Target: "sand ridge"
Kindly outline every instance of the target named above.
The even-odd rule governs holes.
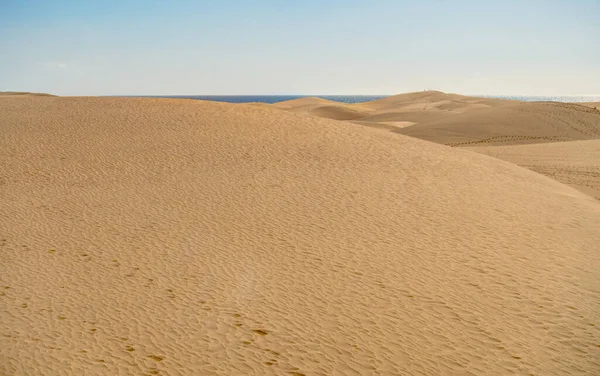
[[[321,102],[317,99],[289,101],[275,107],[315,116],[348,121],[361,125],[390,131],[454,147],[464,147],[503,159],[556,179],[598,199],[597,167],[599,162],[594,152],[587,153],[593,142],[579,144],[575,141],[600,139],[600,112],[598,103],[527,102],[508,100],[471,97],[432,91],[396,95],[367,103],[333,105],[331,101]],[[555,144],[565,142],[564,146],[517,147],[505,149],[501,146],[539,144]],[[343,116],[343,114],[359,114],[355,116]],[[550,154],[555,151],[559,152],[560,156]],[[579,145],[584,146],[582,150],[576,149]]]
[[[252,375],[413,374],[592,374],[600,368],[599,202],[561,183],[499,159],[362,126],[258,106],[169,99],[24,97],[0,99],[0,247],[3,259],[0,265],[0,374],[169,374],[190,375],[245,374]]]
[[[535,143],[583,140],[600,138],[600,113],[581,105],[549,102],[521,102],[513,105],[495,108],[481,109],[471,111],[454,116],[418,124],[402,131],[403,134],[453,146],[474,146],[479,144],[498,145],[526,144]]]
[[[54,97],[55,95],[44,93],[21,92],[1,91],[0,91],[0,96],[3,97],[22,97],[35,96]]]
[[[449,115],[461,113],[476,108],[483,108],[506,105],[514,101],[470,97],[453,94],[448,94],[436,91],[421,92],[401,94],[363,103],[342,103],[313,97],[296,99],[272,104],[275,108],[338,120],[352,120],[362,125],[384,126],[390,123],[409,122],[413,123],[445,117]]]
[[[538,143],[596,139],[600,138],[600,112],[589,104],[577,104],[554,102],[524,102],[513,100],[471,97],[434,91],[401,94],[369,102],[354,104],[337,103],[316,98],[292,100],[272,105],[277,108],[331,119],[352,121],[358,124],[382,128],[406,135],[452,146],[503,145]],[[411,122],[411,126],[394,127],[393,123]]]

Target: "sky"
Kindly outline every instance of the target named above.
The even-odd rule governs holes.
[[[71,95],[276,95],[284,94],[385,95],[430,89],[465,94],[512,95],[600,95],[600,0],[481,0],[477,1],[329,0],[163,0],[0,0],[0,91],[27,91]]]

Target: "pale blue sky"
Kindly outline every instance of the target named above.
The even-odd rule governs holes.
[[[289,94],[389,94],[430,89],[467,94],[579,95],[600,95],[600,0],[497,1],[305,0],[216,0],[212,1],[106,0],[0,0],[0,90],[48,92],[63,95]]]

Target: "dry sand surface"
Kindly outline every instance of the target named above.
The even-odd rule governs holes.
[[[583,141],[562,142],[527,145],[471,147],[470,150],[484,154],[510,162],[532,170],[555,179],[571,186],[595,198],[600,200],[600,140],[587,140]]]
[[[360,124],[386,128],[393,130],[397,127],[389,127],[390,123],[400,122],[403,126],[444,118],[451,114],[458,114],[476,108],[486,108],[491,106],[504,105],[510,102],[494,99],[486,99],[443,93],[435,91],[402,94],[365,103],[350,104],[331,101],[319,98],[303,98],[272,104],[273,107],[293,112],[297,112],[331,119],[352,121]]]
[[[572,142],[579,140],[600,140],[600,102],[574,103],[546,102],[525,102],[510,100],[471,97],[434,91],[398,95],[370,102],[357,104],[338,103],[317,98],[305,98],[274,104],[275,108],[338,120],[347,120],[357,124],[383,129],[442,144],[469,148],[533,170],[572,186],[598,199],[600,159],[595,142]],[[530,144],[544,144],[537,147],[526,146]],[[498,146],[523,145],[508,148]]]
[[[265,107],[169,99],[25,97],[0,97],[0,332],[0,375],[129,375],[148,374],[171,375],[484,375],[592,375],[600,371],[600,202],[566,185],[516,165],[467,150],[439,145],[392,132]],[[432,120],[445,111],[459,117],[465,106],[477,107],[468,111],[497,111],[550,120],[575,109],[546,104],[528,113],[520,103],[499,105],[485,101],[427,110]],[[577,130],[555,130],[556,137],[593,137],[586,116],[598,116],[581,111]],[[383,120],[416,122],[405,131],[421,125],[417,118]],[[358,111],[377,111],[376,106],[356,107]],[[454,143],[471,136],[451,136]]]
[[[579,104],[581,104],[590,107],[598,109],[600,109],[600,102],[583,102]]]
[[[506,145],[596,139],[600,139],[600,110],[590,107],[590,103],[585,105],[553,102],[525,102],[509,100],[471,97],[434,91],[402,94],[366,103],[354,104],[337,103],[316,98],[303,98],[272,105],[277,108],[331,119],[352,121],[359,124],[385,128],[395,132],[451,146],[498,145]],[[394,126],[394,122],[401,122],[401,126]]]

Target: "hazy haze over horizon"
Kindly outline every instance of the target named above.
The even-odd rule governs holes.
[[[194,94],[235,95],[280,94],[383,95],[427,89],[466,94],[545,95],[600,95],[600,25],[597,21],[600,5],[599,1],[513,1],[477,2],[473,1],[441,2],[308,0],[301,3],[221,1],[216,4],[207,1],[145,2],[90,1],[86,2],[59,0],[53,2],[4,0],[0,2],[0,50],[4,51],[0,64],[0,91],[29,91],[68,95],[179,95]]]

